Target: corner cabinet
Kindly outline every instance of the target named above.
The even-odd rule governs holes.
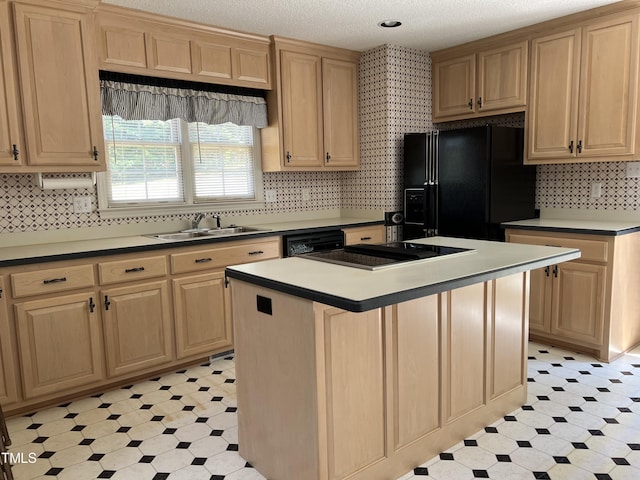
[[[617,236],[612,236],[506,229],[506,240],[510,242],[537,245],[547,245],[581,249],[580,259],[531,271],[530,316],[530,339],[571,348],[591,354],[603,361],[609,361],[640,342],[640,318],[633,295],[627,294],[640,288],[640,272],[635,271],[633,259],[640,255],[640,232]]]
[[[276,89],[267,95],[269,118],[269,126],[261,130],[263,157],[263,171],[353,170],[359,168],[358,70],[359,53],[355,52],[282,39],[274,39],[274,52],[276,79]]]
[[[577,28],[533,39],[531,47],[531,72],[529,110],[526,120],[527,141],[525,164],[630,160],[639,150],[637,128],[638,98],[639,15],[635,14],[603,19],[585,24]]]
[[[0,336],[0,404],[6,408],[6,405],[13,403],[17,401],[17,388],[14,355],[15,350],[13,346],[12,338],[6,300],[7,292],[3,277],[0,277],[0,331],[3,332]]]
[[[67,4],[50,6],[13,2],[14,24],[25,132],[28,152],[28,165],[36,167],[33,171],[97,171],[105,169],[98,71],[94,55],[92,15],[88,9]]]
[[[525,110],[526,106],[528,50],[528,42],[523,42],[496,47],[453,57],[455,50],[450,51],[443,57],[434,52],[433,73],[434,96],[433,107],[433,121],[438,122],[471,118]]]

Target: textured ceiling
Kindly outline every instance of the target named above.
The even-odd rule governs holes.
[[[384,44],[389,44],[432,51],[493,35],[543,21],[615,2],[615,0],[102,0],[104,2],[262,35],[277,35],[362,51]],[[391,29],[376,26],[381,20],[401,20],[402,27]]]

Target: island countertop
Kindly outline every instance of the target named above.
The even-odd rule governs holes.
[[[475,251],[457,255],[420,260],[376,271],[372,271],[326,263],[300,257],[292,257],[228,267],[226,271],[226,276],[353,312],[361,312],[454,289],[465,286],[578,258],[581,252],[577,249],[528,245],[444,237],[431,237],[410,241],[419,243],[472,249]]]

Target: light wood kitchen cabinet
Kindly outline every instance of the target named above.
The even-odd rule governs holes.
[[[261,131],[263,151],[263,171],[306,170],[356,170],[359,165],[358,75],[357,66],[359,55],[354,52],[275,38],[274,43],[276,66],[276,90],[268,93],[269,126]]]
[[[172,340],[172,321],[170,307],[169,287],[166,280],[110,288],[101,291],[101,301],[103,312],[105,342],[108,376],[113,377],[146,369],[150,367],[166,364],[174,359]]]
[[[104,354],[98,309],[96,305],[97,296],[95,290],[82,293],[56,296],[51,298],[30,300],[14,304],[23,393],[25,400],[53,393],[60,393],[73,388],[92,384],[104,378],[103,356]]]
[[[572,348],[591,354],[603,361],[609,361],[640,342],[640,315],[629,292],[640,287],[640,272],[634,271],[635,258],[640,254],[640,233],[613,236],[544,232],[544,231],[506,229],[506,240],[515,243],[556,246],[581,249],[580,259],[531,271],[530,322],[530,338],[534,340]]]
[[[105,169],[102,123],[98,76],[91,15],[84,7],[48,2],[47,6],[14,2],[13,7],[15,33],[24,124],[28,156],[28,165],[34,167],[34,171],[97,171]]]
[[[527,142],[525,163],[547,163],[618,160],[630,160],[638,150],[637,119],[639,34],[638,27],[638,14],[595,20],[576,28],[532,39],[529,111],[526,120]]]
[[[25,155],[24,142],[18,106],[19,100],[19,92],[16,86],[16,70],[13,55],[13,42],[11,33],[9,4],[5,1],[0,1],[0,168],[5,166],[16,167],[22,166]]]
[[[451,58],[451,51],[442,59],[434,52],[433,71],[434,98],[433,105],[433,121],[436,122],[519,111],[523,111],[526,104],[528,52],[528,45],[526,41],[513,44],[503,45]]]
[[[223,271],[213,273],[194,275],[173,279],[175,332],[176,336],[176,355],[178,359],[195,355],[206,355],[213,351],[220,350],[224,348],[232,348],[233,343],[229,291],[225,286],[225,279]]]
[[[17,401],[17,387],[15,371],[14,352],[14,348],[12,342],[13,335],[11,333],[6,300],[7,293],[4,281],[4,277],[0,277],[0,331],[3,333],[0,336],[0,405],[6,406]]]
[[[137,11],[102,3],[97,10],[98,53],[100,68],[104,70],[227,85],[266,89],[271,89],[269,38],[247,34]]]
[[[362,244],[372,244],[385,243],[386,239],[386,229],[384,225],[373,225],[371,226],[344,228],[343,231],[345,235],[345,245]]]

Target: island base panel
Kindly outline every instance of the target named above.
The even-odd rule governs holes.
[[[231,279],[235,341],[240,454],[267,478],[286,480],[371,480],[396,478],[518,408],[526,401],[526,375],[529,275],[525,272],[361,313],[350,312]]]

